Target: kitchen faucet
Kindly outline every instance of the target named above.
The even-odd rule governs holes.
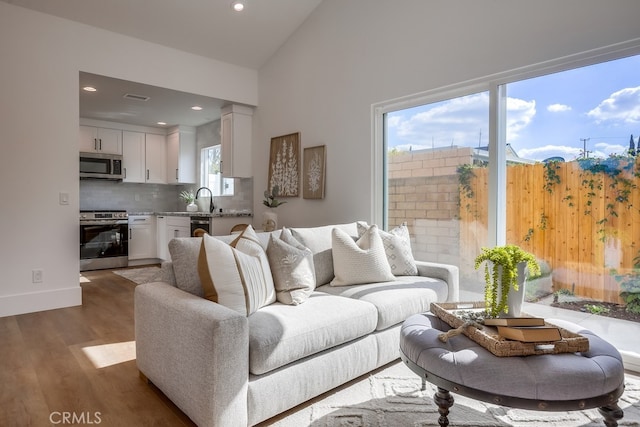
[[[195,197],[196,201],[198,198],[199,192],[204,189],[205,190],[207,190],[210,194],[210,204],[209,211],[211,214],[214,210],[213,197],[213,195],[211,191],[208,187],[200,187],[197,191]]]

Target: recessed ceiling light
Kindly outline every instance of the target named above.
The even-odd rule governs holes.
[[[167,125],[167,123],[165,122],[160,121],[158,122],[157,123],[157,124],[163,126]]]
[[[96,92],[97,90],[96,88],[89,86],[85,86],[87,87],[83,87],[83,90],[89,92]]]
[[[237,12],[239,12],[243,10],[245,6],[243,2],[241,1],[234,1],[231,5],[232,8]]]
[[[194,106],[190,108],[193,110],[198,111],[202,110],[202,107],[198,106]]]

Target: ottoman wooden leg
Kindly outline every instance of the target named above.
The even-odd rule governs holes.
[[[434,401],[438,407],[438,411],[440,415],[438,422],[441,427],[447,427],[449,424],[448,416],[449,410],[454,404],[454,399],[451,395],[448,390],[437,386],[437,391],[434,396]]]
[[[603,416],[604,420],[605,426],[610,427],[618,427],[618,420],[622,419],[624,414],[622,409],[618,406],[617,402],[613,402],[615,403],[599,408],[598,409],[599,413]]]

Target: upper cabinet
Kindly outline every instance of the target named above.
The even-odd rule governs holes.
[[[147,133],[145,136],[145,159],[146,169],[145,182],[163,184],[167,183],[166,164],[166,140],[165,136],[161,135]]]
[[[194,128],[186,126],[179,126],[172,129],[167,136],[167,166],[166,175],[168,184],[196,184],[196,133]]]
[[[237,105],[230,105],[222,108],[221,114],[221,158],[220,167],[222,176],[227,177],[250,177],[253,175],[252,166],[252,121],[253,109],[249,107]]]
[[[79,133],[80,137],[80,152],[96,152],[108,154],[123,154],[122,141],[122,130],[103,128],[91,126],[80,125],[80,129]]]
[[[165,142],[167,138],[163,135],[132,131],[123,131],[123,182],[144,183],[158,183],[162,184],[166,183],[166,149]]]
[[[126,182],[142,183],[146,182],[145,177],[146,173],[145,168],[145,133],[141,132],[123,131],[123,181]]]

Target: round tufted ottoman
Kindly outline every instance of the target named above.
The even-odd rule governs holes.
[[[607,427],[617,426],[624,413],[617,403],[624,390],[624,368],[620,354],[612,345],[591,332],[572,323],[555,319],[548,321],[572,332],[578,333],[589,339],[589,351],[582,353],[551,354],[520,357],[498,357],[463,335],[451,337],[446,343],[439,340],[438,335],[451,329],[449,325],[431,313],[413,315],[402,324],[400,340],[400,354],[402,359],[412,371],[421,376],[424,385],[426,380],[438,387],[434,399],[440,412],[439,424],[444,427],[449,425],[448,414],[455,401],[449,391],[471,398],[499,405],[523,409],[547,411],[566,411],[598,408]]]

